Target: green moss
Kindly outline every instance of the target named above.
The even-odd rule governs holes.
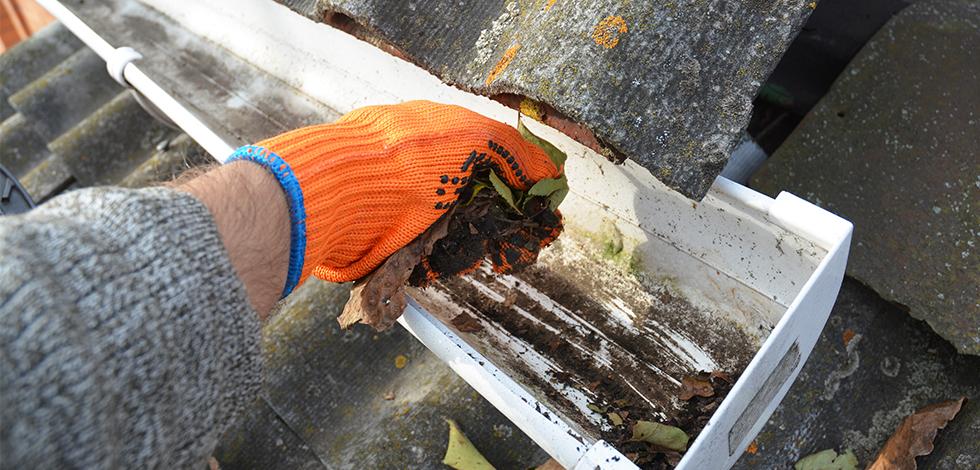
[[[608,224],[602,232],[584,232],[579,235],[591,244],[601,258],[616,266],[625,272],[637,278],[641,278],[644,274],[644,266],[640,255],[637,249],[639,245],[638,241],[625,238],[621,231],[613,224]]]

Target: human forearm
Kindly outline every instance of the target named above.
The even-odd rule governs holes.
[[[290,247],[289,216],[285,198],[279,184],[271,174],[263,168],[250,162],[232,162],[179,184],[176,188],[190,193],[207,206],[238,276],[245,285],[251,304],[263,320],[281,297],[285,280]]]

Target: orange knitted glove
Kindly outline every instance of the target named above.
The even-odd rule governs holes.
[[[414,101],[395,105],[371,106],[354,110],[333,123],[302,128],[238,149],[229,161],[243,159],[264,165],[278,178],[286,193],[292,220],[290,262],[284,296],[311,274],[330,282],[344,282],[362,278],[376,268],[389,256],[416,238],[457,202],[458,196],[477,166],[489,165],[513,188],[525,190],[541,179],[559,177],[562,173],[541,149],[523,139],[514,128],[458,106],[422,101]]]

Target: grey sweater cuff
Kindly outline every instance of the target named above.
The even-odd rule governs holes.
[[[234,270],[206,207],[189,195],[165,188],[135,190],[96,188],[68,193],[27,214],[0,219],[0,377],[0,466],[5,468],[144,467],[183,468],[202,465],[218,438],[258,393],[260,385],[259,321]]]

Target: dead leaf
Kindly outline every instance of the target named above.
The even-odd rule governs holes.
[[[663,452],[667,462],[670,467],[674,467],[678,466],[680,461],[682,458],[682,454],[678,452],[670,451],[667,452]]]
[[[537,466],[534,470],[565,470],[565,467],[561,466],[555,459],[550,459],[542,465]]]
[[[434,243],[448,234],[449,223],[455,208],[448,211],[421,235],[404,247],[394,253],[379,267],[363,278],[355,282],[349,299],[338,319],[342,329],[346,329],[359,322],[371,326],[377,331],[382,331],[391,327],[407,306],[404,289],[412,272],[421,259],[431,253]]]
[[[608,417],[614,426],[621,426],[624,422],[622,417],[617,413],[613,412],[607,414]]]
[[[832,449],[828,449],[807,456],[797,462],[794,466],[794,470],[856,470],[858,462],[852,451],[848,450],[844,453],[838,455],[836,451]]]
[[[732,383],[732,379],[730,374],[720,370],[713,370],[710,374],[710,379],[718,379],[730,384]]]
[[[691,376],[687,376],[682,379],[681,389],[677,397],[685,402],[691,399],[695,396],[706,397],[710,397],[714,395],[714,388],[710,382]]]
[[[856,334],[853,330],[849,329],[847,329],[842,333],[842,337],[843,345],[846,347],[851,340],[853,339]]]
[[[466,333],[478,332],[484,329],[478,320],[472,316],[466,313],[460,313],[451,320],[452,325],[455,326],[458,331]]]
[[[456,470],[472,470],[495,469],[482,455],[462,432],[455,421],[447,419],[446,421],[449,426],[449,439],[446,452],[442,463]]]
[[[917,468],[915,457],[930,454],[934,448],[933,442],[939,430],[944,428],[959,412],[967,398],[963,397],[957,400],[951,400],[930,405],[920,409],[913,414],[905,418],[879,452],[874,462],[869,466],[867,470],[913,470]]]
[[[599,406],[595,404],[590,403],[586,405],[588,409],[596,413],[600,413],[600,414],[605,412],[605,408]]]
[[[747,447],[745,451],[747,453],[755,455],[758,451],[758,447],[756,441],[753,440]]]
[[[634,441],[643,441],[669,450],[682,451],[686,450],[689,439],[688,435],[682,430],[676,427],[649,421],[644,421],[640,420],[634,425],[632,439]]]

